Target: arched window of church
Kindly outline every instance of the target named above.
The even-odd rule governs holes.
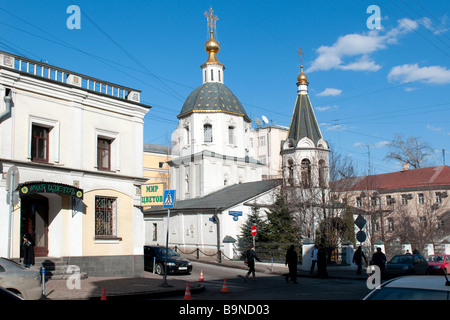
[[[191,144],[190,143],[190,133],[189,126],[186,126],[185,129],[185,136],[186,140],[185,140],[187,145]]]
[[[319,185],[321,188],[325,188],[326,186],[326,181],[325,162],[323,159],[319,161]]]
[[[288,175],[288,185],[293,186],[294,186],[294,163],[292,159],[288,159],[287,163]]]
[[[205,143],[209,143],[213,142],[212,129],[212,125],[208,124],[205,124],[204,127],[204,141]]]
[[[311,185],[311,164],[309,160],[307,159],[303,159],[301,162],[301,182],[303,187],[305,188],[309,188]]]
[[[229,144],[234,145],[235,143],[235,127],[233,126],[229,126],[228,128]]]

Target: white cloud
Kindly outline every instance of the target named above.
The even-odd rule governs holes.
[[[392,142],[388,141],[381,141],[379,142],[374,144],[374,147],[377,148],[382,148],[387,146]]]
[[[317,96],[336,96],[341,94],[342,92],[342,90],[333,88],[326,88],[325,90],[317,94]]]
[[[388,44],[397,43],[399,37],[418,28],[418,22],[408,19],[403,19],[398,21],[398,25],[388,31],[380,30],[373,30],[364,34],[349,34],[339,37],[335,43],[331,46],[322,46],[317,49],[318,57],[312,63],[310,68],[306,72],[335,69],[359,71],[377,71],[382,67],[377,65],[368,55],[379,50],[387,48]],[[353,61],[344,61],[350,58],[357,59]]]
[[[334,110],[338,109],[338,106],[336,105],[332,105],[334,106],[325,106],[315,107],[315,110],[318,111],[323,111]]]
[[[391,142],[389,141],[379,141],[381,142],[376,142],[378,143],[368,145],[368,144],[360,142],[357,142],[352,145],[355,147],[362,147],[367,148],[368,146],[370,147],[374,147],[378,149],[381,148],[388,146]]]
[[[431,125],[427,125],[427,129],[428,129],[435,132],[441,132],[442,130],[442,128],[433,126]]]
[[[425,83],[434,84],[445,84],[450,83],[450,70],[440,66],[420,67],[416,64],[406,64],[398,66],[392,68],[388,75],[388,79],[392,81],[397,81],[401,83],[409,83],[413,82],[418,81]]]

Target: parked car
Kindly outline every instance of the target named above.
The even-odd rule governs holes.
[[[427,257],[427,261],[429,266],[429,270],[430,274],[444,274],[444,269],[446,269],[448,275],[449,273],[450,275],[450,255],[442,254],[433,254],[435,255],[430,255]]]
[[[423,276],[406,276],[393,279],[384,283],[379,287],[372,290],[363,300],[450,300],[450,284],[445,276],[427,276],[421,275]]]
[[[12,292],[25,300],[38,300],[42,298],[42,292],[40,272],[37,270],[27,269],[13,261],[5,258],[0,258],[0,286]]]
[[[386,263],[385,274],[386,278],[399,276],[404,275],[424,275],[428,273],[428,263],[424,257],[418,254],[405,254],[403,255],[397,255],[393,257],[390,261]]]
[[[160,274],[164,274],[165,270],[166,254],[166,248],[158,246],[144,246],[144,269],[149,271],[153,271],[153,267],[155,263],[155,273]],[[177,253],[173,250],[169,248],[167,254],[167,273],[185,273],[189,274],[192,270],[192,263],[187,259],[182,257]]]

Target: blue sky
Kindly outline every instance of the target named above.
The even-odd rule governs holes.
[[[265,116],[273,123],[289,126],[297,92],[296,79],[300,69],[299,48],[304,52],[303,64],[309,83],[309,95],[324,137],[337,152],[350,156],[361,172],[367,173],[369,160],[372,174],[398,171],[402,164],[384,160],[388,143],[398,134],[420,137],[435,149],[435,155],[427,160],[429,165],[443,164],[442,149],[446,151],[446,164],[450,163],[450,29],[450,4],[447,0],[335,1],[306,0],[302,1],[253,1],[231,0],[200,1],[50,0],[40,1],[22,0],[4,1],[0,5],[0,49],[108,81],[142,90],[141,102],[154,106],[145,117],[144,143],[170,144],[171,134],[179,122],[176,117],[189,93],[201,84],[202,79],[200,66],[208,59],[204,47],[208,34],[204,13],[212,6],[219,19],[217,23],[217,37],[222,47],[217,59],[226,66],[224,82],[242,102],[249,116],[253,119]],[[66,22],[72,15],[66,8],[76,4],[82,11],[79,29],[69,29]],[[366,11],[371,4],[380,8],[379,28],[371,29],[374,11]]]

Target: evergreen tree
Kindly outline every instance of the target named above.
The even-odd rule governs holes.
[[[261,218],[260,213],[258,208],[253,206],[251,213],[245,223],[241,228],[241,233],[242,235],[241,240],[247,245],[253,242],[253,237],[251,234],[251,230],[252,226],[256,226],[257,230],[257,234],[255,240],[259,242],[268,242],[269,240],[267,232],[267,225],[265,221]]]
[[[269,237],[270,241],[280,243],[290,243],[290,244],[298,242],[297,231],[294,226],[294,220],[292,215],[288,208],[286,200],[284,196],[280,193],[279,193],[274,204],[268,212],[267,211]]]

